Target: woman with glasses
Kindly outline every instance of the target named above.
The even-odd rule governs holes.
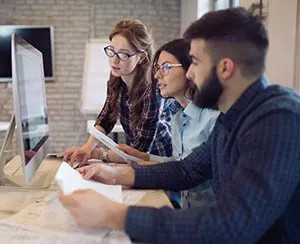
[[[95,125],[97,129],[106,134],[110,133],[119,118],[121,124],[125,133],[127,143],[132,147],[143,152],[150,152],[157,155],[171,155],[172,151],[170,134],[167,127],[167,123],[159,121],[159,106],[155,82],[152,82],[151,75],[151,61],[153,53],[152,49],[153,43],[151,36],[146,26],[138,20],[121,20],[116,24],[109,37],[110,44],[104,48],[105,53],[108,57],[111,70],[111,74],[107,86],[107,96],[105,104],[102,110],[96,120]],[[80,163],[86,163],[87,159],[90,158],[92,150],[97,146],[98,142],[93,136],[90,136],[86,144],[80,147],[74,147],[69,149],[63,153],[64,160],[70,162],[71,165],[76,161]],[[106,151],[101,148],[101,157],[106,159]],[[159,139],[153,139],[160,134]]]
[[[162,46],[155,54],[153,62],[153,74],[156,79],[159,90],[162,97],[171,98],[175,99],[177,103],[171,103],[170,108],[172,113],[171,120],[172,144],[173,150],[172,157],[162,157],[142,152],[139,151],[126,145],[119,145],[120,149],[131,155],[144,160],[140,165],[146,165],[183,159],[191,153],[194,148],[199,146],[208,139],[210,133],[220,112],[209,109],[201,109],[192,103],[194,95],[197,90],[195,84],[186,78],[185,75],[190,65],[189,50],[189,44],[182,39],[176,39]],[[203,205],[203,200],[213,200],[213,196],[209,182],[205,182],[196,188],[182,192],[181,203],[180,200],[180,193],[171,192],[170,198],[174,206],[179,208],[180,206],[184,208],[195,207],[202,203]],[[123,160],[118,157],[114,152],[108,150],[108,158],[112,161],[118,162]],[[97,158],[98,149],[95,149],[92,154],[93,157]]]

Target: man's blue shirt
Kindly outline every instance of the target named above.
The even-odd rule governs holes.
[[[133,239],[141,242],[172,243],[273,243],[300,243],[300,191],[299,187],[300,177],[300,97],[289,89],[274,85],[270,86],[264,79],[260,79],[250,86],[225,114],[220,115],[208,141],[197,148],[181,163],[176,161],[147,167],[135,167],[135,187],[146,188],[159,188],[178,191],[194,187],[207,179],[212,179],[216,201],[198,208],[174,211],[167,207],[158,209],[143,207],[129,207],[126,220],[125,230]]]

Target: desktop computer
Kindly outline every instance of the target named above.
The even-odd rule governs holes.
[[[59,160],[52,157],[47,157],[49,148],[49,129],[47,109],[45,82],[42,53],[19,36],[13,33],[11,46],[12,64],[12,73],[14,112],[11,119],[9,128],[6,134],[0,153],[0,188],[5,187],[38,188],[45,188],[49,187],[55,172],[43,172],[34,183],[32,180],[35,175],[39,166],[47,160]],[[21,174],[10,175],[5,172],[6,156],[6,152],[11,143],[14,133],[16,133],[17,144],[19,148],[19,152],[10,163],[17,164],[22,171]]]

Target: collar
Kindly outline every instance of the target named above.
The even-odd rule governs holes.
[[[226,113],[222,113],[219,117],[219,122],[225,126],[228,130],[231,130],[240,114],[247,108],[251,101],[255,96],[257,94],[266,88],[269,84],[269,83],[266,78],[262,77],[261,77],[248,87],[244,92]]]
[[[198,107],[191,101],[183,111],[183,113],[187,115],[189,118],[197,120],[198,119],[199,119],[200,114],[202,110]]]
[[[168,105],[167,105],[172,115],[175,115],[180,108],[182,108],[180,104],[174,99],[168,99],[167,101]]]

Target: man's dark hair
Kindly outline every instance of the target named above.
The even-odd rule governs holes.
[[[189,41],[193,39],[203,39],[206,43],[206,50],[211,58],[214,66],[223,58],[229,58],[238,64],[243,75],[247,77],[250,77],[254,75],[262,75],[265,68],[265,61],[269,42],[266,30],[259,15],[255,14],[255,9],[252,8],[248,11],[240,7],[238,8],[234,8],[209,12],[204,15],[199,19],[191,24],[184,33],[184,38]]]

